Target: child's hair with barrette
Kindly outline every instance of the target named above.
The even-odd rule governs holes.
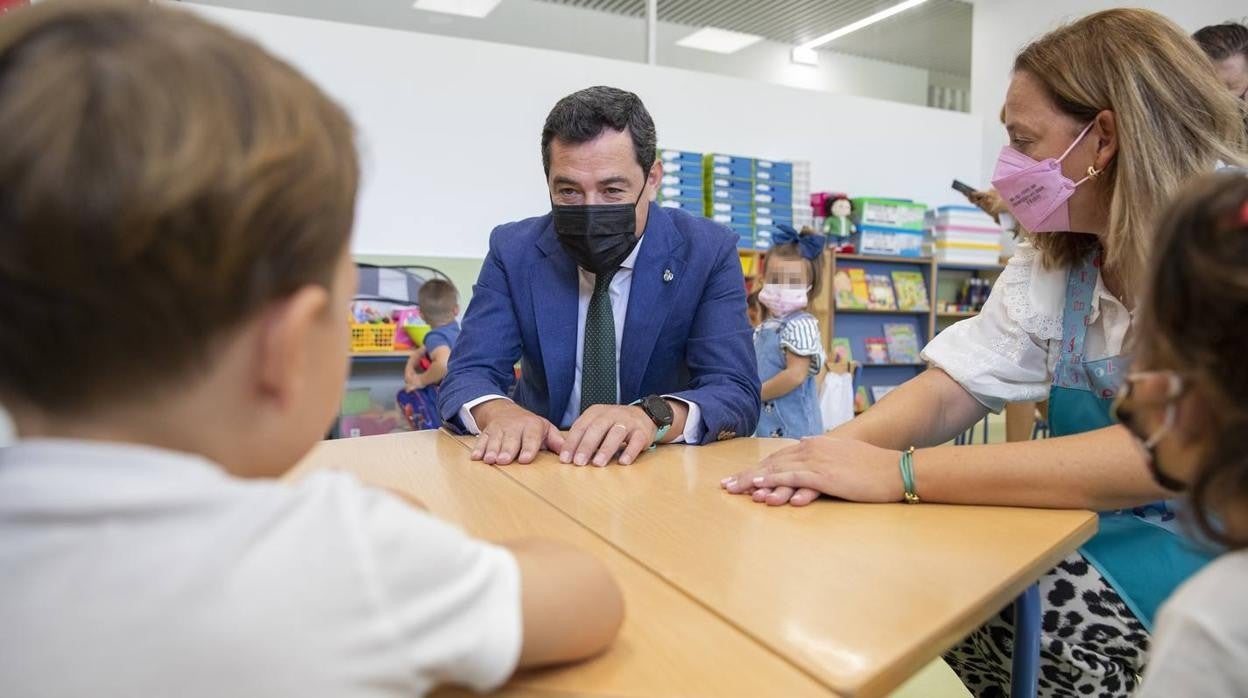
[[[821,288],[822,255],[826,242],[826,237],[817,234],[808,226],[804,226],[799,234],[793,227],[781,225],[781,234],[773,238],[773,246],[764,259],[763,270],[765,279],[768,265],[772,259],[804,260],[807,264],[809,285],[808,301],[813,302]]]

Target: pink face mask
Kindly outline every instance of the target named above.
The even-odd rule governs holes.
[[[759,294],[759,300],[774,316],[783,317],[795,311],[805,308],[808,302],[808,288],[797,286],[764,285]]]
[[[1077,187],[1092,177],[1091,173],[1076,183],[1064,176],[1060,164],[1088,133],[1093,124],[1089,123],[1075,140],[1060,157],[1037,161],[1009,146],[1004,147],[999,156],[991,184],[1004,198],[1011,212],[1023,228],[1032,233],[1070,231],[1069,201]]]

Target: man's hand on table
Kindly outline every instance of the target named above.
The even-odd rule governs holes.
[[[596,405],[589,408],[576,420],[566,436],[547,420],[524,409],[509,400],[499,399],[480,404],[472,409],[473,418],[481,431],[473,448],[472,458],[492,465],[530,464],[541,449],[557,453],[564,464],[606,466],[615,461],[622,465],[630,465],[655,442],[657,427],[641,407],[620,405]],[[688,408],[684,402],[669,400],[675,415],[675,424],[664,440],[669,441],[681,435],[674,426],[683,427]]]
[[[539,451],[543,449],[559,454],[565,446],[565,439],[556,427],[547,420],[506,399],[495,399],[472,407],[472,416],[480,430],[470,458],[492,465],[508,465],[514,461],[523,464],[532,463]]]

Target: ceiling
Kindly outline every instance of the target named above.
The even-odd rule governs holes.
[[[446,14],[412,11],[412,0],[180,0],[199,3],[407,30],[442,34],[601,55],[605,57],[630,59],[639,54],[643,33],[624,55],[614,55],[608,46],[621,44],[626,38],[554,35],[543,19],[553,12],[599,14],[603,17],[638,18],[644,16],[646,0],[504,0],[484,19],[454,18]],[[657,0],[658,12],[664,35],[683,35],[682,26],[692,31],[707,26],[762,36],[766,39],[793,46],[842,27],[892,5],[900,0]],[[972,4],[963,0],[932,0],[828,44],[820,48],[951,75],[969,80],[971,69]]]
[[[659,21],[699,27],[712,27],[757,35],[776,42],[796,45],[830,32],[895,4],[897,0],[657,0]],[[963,0],[930,0],[924,4],[827,44],[823,49],[958,75],[970,75],[972,4]],[[637,17],[645,14],[646,0],[539,0],[544,2]]]

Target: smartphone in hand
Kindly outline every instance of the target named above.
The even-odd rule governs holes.
[[[956,179],[952,183],[952,188],[969,198],[978,192],[976,189]]]

